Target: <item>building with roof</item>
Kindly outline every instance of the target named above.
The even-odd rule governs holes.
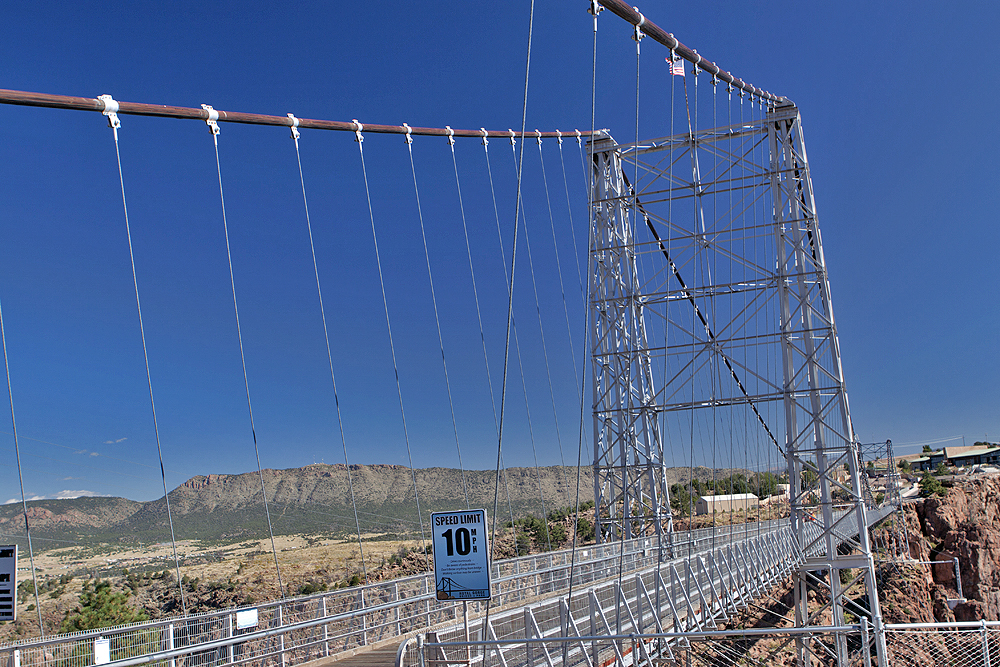
[[[1000,446],[987,443],[977,443],[976,445],[965,447],[944,447],[944,458],[946,463],[956,466],[978,465],[985,464],[1000,464]]]
[[[696,514],[700,515],[718,512],[728,512],[745,509],[754,508],[759,505],[759,500],[757,496],[753,494],[727,494],[725,495],[700,496],[696,504]]]

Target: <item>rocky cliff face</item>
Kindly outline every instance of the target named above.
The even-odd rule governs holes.
[[[882,588],[883,612],[888,622],[912,622],[1000,620],[1000,477],[986,477],[956,484],[942,498],[929,498],[906,506],[905,510],[910,556],[917,561],[941,561],[942,565],[922,566],[907,566],[899,577],[888,577]],[[962,591],[967,601],[954,603],[958,596],[953,559],[958,557]]]

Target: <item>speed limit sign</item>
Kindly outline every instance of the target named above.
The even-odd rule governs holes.
[[[434,561],[436,596],[440,600],[488,600],[490,596],[490,575],[487,533],[486,510],[480,509],[461,511],[432,513],[433,557]]]

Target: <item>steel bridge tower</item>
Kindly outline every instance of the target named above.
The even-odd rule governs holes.
[[[600,540],[667,534],[672,530],[669,490],[664,475],[668,455],[675,451],[714,469],[716,452],[726,450],[736,466],[756,471],[758,482],[777,469],[787,471],[792,526],[805,557],[794,581],[794,618],[797,626],[840,625],[862,616],[872,627],[870,649],[884,666],[885,653],[872,550],[866,529],[846,536],[843,529],[855,517],[859,526],[867,526],[857,444],[849,412],[827,274],[798,108],[780,103],[755,119],[724,127],[696,130],[633,145],[619,145],[607,133],[590,142],[592,175],[591,302],[595,498]],[[802,640],[798,646],[798,662],[806,665],[820,649],[842,666],[850,663],[846,638],[821,647]],[[867,598],[867,609],[852,601]],[[819,603],[808,603],[811,590]]]

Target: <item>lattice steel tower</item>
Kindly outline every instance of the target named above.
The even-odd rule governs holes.
[[[805,555],[794,585],[796,626],[845,624],[848,614],[869,619],[879,664],[885,664],[873,558],[867,530],[847,531],[848,525],[867,526],[857,447],[850,416],[826,269],[798,109],[787,103],[730,126],[703,129],[632,145],[618,145],[607,134],[591,142],[592,174],[591,303],[595,496],[601,540],[671,531],[670,497],[663,470],[676,452],[691,465],[748,469],[758,485],[779,469],[787,471],[792,525]],[[844,638],[822,648],[803,640],[799,645],[799,661],[806,663],[820,649],[843,666],[850,662]],[[808,591],[818,589],[823,604],[808,605]],[[868,613],[849,598],[868,597]]]

